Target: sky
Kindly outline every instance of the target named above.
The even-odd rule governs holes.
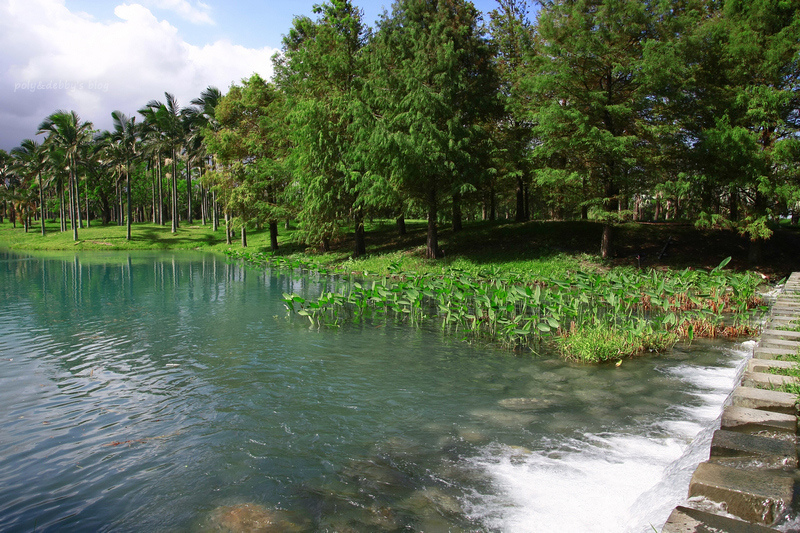
[[[38,125],[50,114],[58,110],[75,110],[83,121],[91,121],[96,129],[111,129],[111,111],[119,110],[130,116],[152,99],[163,101],[165,91],[174,95],[184,108],[208,86],[217,86],[224,94],[230,86],[255,73],[269,80],[272,74],[271,57],[280,50],[282,36],[290,29],[294,17],[300,15],[314,16],[311,9],[322,0],[132,0],[128,3],[117,0],[0,0],[0,149],[10,150],[27,138],[42,140],[37,134]],[[391,9],[391,0],[354,0],[355,4],[363,10],[365,23],[373,27],[383,11]],[[496,0],[472,0],[479,10],[485,13],[496,8]]]

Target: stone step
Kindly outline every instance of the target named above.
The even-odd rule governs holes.
[[[728,513],[747,521],[770,526],[787,513],[790,508],[793,493],[794,481],[791,476],[779,473],[743,470],[706,462],[698,465],[690,482],[689,497],[701,496],[716,502],[725,502]]]
[[[724,409],[721,421],[721,428],[743,432],[752,432],[765,431],[795,434],[797,430],[797,417],[794,415],[779,413],[732,405],[729,405]]]
[[[732,395],[732,405],[793,415],[797,415],[796,406],[797,396],[793,394],[782,392],[766,390],[750,387],[740,386],[735,389]]]
[[[778,390],[785,385],[795,383],[800,383],[800,380],[794,377],[777,374],[758,372],[744,372],[742,379],[742,386],[757,388],[768,390]]]
[[[759,342],[759,347],[771,348],[784,348],[797,350],[800,346],[800,342],[793,340],[788,340],[776,337],[763,337]]]
[[[736,519],[678,505],[673,511],[662,529],[662,533],[702,533],[706,532],[729,533],[771,533],[779,530],[756,524],[746,522]]]
[[[710,457],[712,461],[717,458],[736,458],[743,457],[758,458],[757,464],[762,468],[796,468],[798,464],[797,449],[796,444],[788,441],[753,435],[721,429],[715,432],[712,438]]]
[[[770,321],[792,322],[792,321],[800,319],[800,316],[788,315],[779,315],[773,314],[770,319]]]
[[[782,356],[795,355],[796,351],[789,347],[774,348],[766,347],[756,347],[754,351],[754,357],[761,359],[778,359]]]
[[[785,360],[773,360],[752,358],[748,362],[747,367],[747,371],[754,372],[767,372],[770,368],[787,369],[794,368],[797,364],[797,362]]]
[[[776,299],[772,306],[772,313],[776,310],[782,310],[795,311],[800,310],[800,301],[795,298],[784,298],[786,297]]]
[[[777,337],[791,340],[792,339],[800,339],[800,331],[777,330],[775,329],[767,329],[762,332],[762,337]]]

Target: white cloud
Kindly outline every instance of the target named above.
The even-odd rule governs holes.
[[[0,0],[0,75],[0,147],[8,149],[19,144],[22,139],[35,135],[38,124],[56,109],[76,110],[83,120],[92,120],[97,128],[110,128],[112,110],[119,109],[130,115],[152,99],[163,100],[165,91],[175,95],[181,105],[186,106],[208,86],[213,84],[225,92],[230,85],[256,72],[268,80],[272,74],[271,56],[277,51],[271,48],[250,49],[223,40],[202,46],[191,45],[183,40],[176,27],[165,20],[158,20],[149,9],[139,4],[120,4],[114,10],[117,20],[97,21],[84,14],[70,12],[61,0]],[[162,3],[186,4],[177,0],[162,0]]]

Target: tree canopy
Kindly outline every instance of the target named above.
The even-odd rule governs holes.
[[[39,126],[46,139],[39,148],[26,141],[4,163],[2,213],[20,220],[51,215],[70,221],[76,236],[83,219],[101,214],[103,222],[151,218],[162,225],[167,217],[176,232],[181,218],[216,222],[223,213],[229,230],[251,226],[269,225],[276,250],[278,220],[297,220],[305,244],[326,250],[352,227],[354,257],[367,253],[365,218],[427,218],[427,258],[442,257],[437,232],[448,219],[456,232],[464,219],[505,217],[517,220],[591,218],[604,223],[600,254],[613,257],[613,226],[622,220],[679,220],[737,231],[751,239],[751,261],[758,262],[763,243],[782,219],[800,220],[798,60],[800,51],[800,0],[643,0],[549,0],[533,5],[526,0],[498,0],[498,7],[484,17],[469,0],[396,0],[372,29],[365,24],[362,12],[352,0],[327,0],[313,7],[313,17],[296,16],[274,61],[274,79],[248,78],[222,92],[210,87],[184,109],[168,91],[164,101],[152,100],[138,110],[142,120],[114,111],[114,132],[99,136],[72,111],[56,111]]]

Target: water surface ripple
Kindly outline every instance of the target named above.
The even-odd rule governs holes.
[[[139,253],[25,257],[5,252],[0,257],[0,531],[187,531],[233,529],[265,517],[280,522],[284,531],[342,531],[643,532],[662,525],[670,509],[684,497],[690,473],[733,385],[745,349],[732,345],[697,343],[666,356],[641,358],[618,367],[570,365],[553,357],[515,357],[491,347],[470,345],[430,330],[380,322],[319,330],[302,317],[288,318],[280,298],[282,292],[316,293],[332,281],[253,269],[208,255]]]

